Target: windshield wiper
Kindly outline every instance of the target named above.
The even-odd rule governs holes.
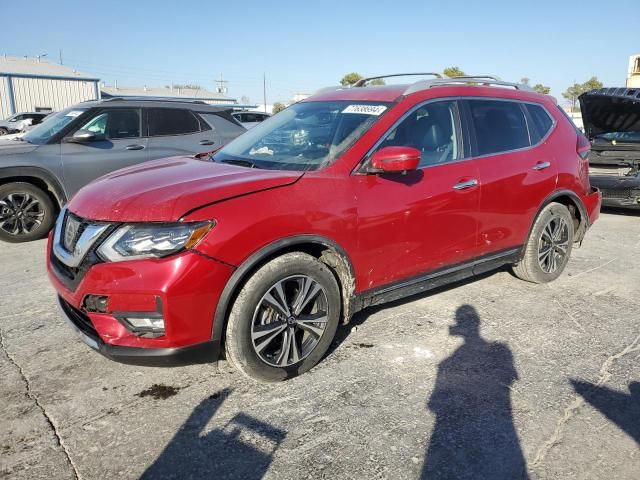
[[[235,165],[242,166],[250,168],[257,168],[256,164],[252,162],[247,160],[233,159],[226,159],[221,161],[221,163],[223,163]]]

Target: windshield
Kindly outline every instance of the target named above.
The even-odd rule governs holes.
[[[87,108],[70,108],[49,116],[40,124],[26,134],[23,139],[30,143],[40,145],[44,144],[53,136],[59,132],[74,119],[89,109]]]
[[[628,131],[624,132],[611,132],[600,134],[595,136],[596,139],[601,139],[610,141],[623,142],[640,142],[640,131]]]
[[[389,107],[390,103],[335,101],[333,102],[307,102],[295,104],[283,111],[259,124],[233,141],[213,156],[214,161],[256,168],[305,171],[323,168],[335,160],[371,127]]]

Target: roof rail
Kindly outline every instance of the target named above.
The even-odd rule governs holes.
[[[429,72],[425,73],[409,73],[391,74],[379,76],[369,77],[358,80],[352,87],[362,87],[368,82],[372,80],[388,78],[392,77],[411,76],[423,76],[428,75],[433,76],[441,80],[443,77],[441,74],[433,72]]]
[[[448,78],[441,78],[418,81],[407,88],[402,95],[406,95],[434,87],[439,86],[444,86],[454,84],[478,84],[492,86],[490,85],[512,87],[518,90],[529,91],[535,91],[527,85],[511,82],[502,81],[499,77],[487,75],[481,75],[479,76],[464,76]]]
[[[172,98],[163,97],[141,96],[114,96],[112,97],[103,97],[101,100],[104,102],[129,100],[134,101],[148,101],[159,102],[157,101],[165,102],[186,103],[202,104],[209,105],[205,101],[201,100],[186,99],[182,99],[178,97]],[[215,104],[210,106],[216,106]]]

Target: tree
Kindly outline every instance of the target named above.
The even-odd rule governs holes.
[[[520,83],[524,85],[529,85],[530,79],[528,77],[524,77],[520,79]]]
[[[367,83],[370,85],[385,85],[385,81],[382,79],[374,79]]]
[[[176,89],[185,89],[200,90],[201,88],[201,86],[197,84],[173,84],[172,87]]]
[[[246,105],[250,104],[251,103],[250,99],[246,96],[242,96],[240,100],[241,104]]]
[[[594,89],[602,88],[603,84],[597,79],[598,78],[594,76],[585,82],[580,84],[575,82],[572,86],[568,87],[566,91],[562,93],[565,98],[570,101],[571,105],[571,110],[574,111],[576,106],[576,102],[579,96],[588,91]]]
[[[345,74],[341,80],[340,79],[340,84],[344,86],[349,86],[354,84],[363,78],[359,73],[355,72],[350,72],[352,73]]]
[[[466,76],[465,72],[460,69],[460,68],[456,66],[451,66],[453,67],[448,67],[443,70],[443,74],[448,77],[452,77],[450,78],[457,77]]]
[[[543,94],[549,94],[551,89],[549,87],[539,83],[535,85],[534,84],[533,89],[537,92]]]
[[[284,110],[287,107],[281,102],[275,102],[272,107],[272,114],[276,114]]]

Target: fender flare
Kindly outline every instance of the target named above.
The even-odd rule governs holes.
[[[212,333],[212,339],[217,345],[223,341],[223,333],[228,313],[238,289],[247,278],[248,274],[265,260],[279,251],[304,244],[314,244],[334,250],[339,256],[348,269],[348,275],[355,280],[353,266],[349,257],[344,249],[336,242],[323,236],[311,234],[302,234],[288,237],[275,241],[263,247],[249,256],[233,273],[227,282],[218,300],[213,320]],[[347,299],[348,303],[352,299]]]
[[[574,243],[578,243],[582,241],[586,232],[589,227],[589,218],[588,213],[580,197],[572,190],[563,189],[554,192],[547,196],[538,209],[531,223],[526,239],[525,245],[527,244],[531,234],[535,222],[544,208],[558,198],[564,196],[570,197],[579,210],[581,220],[576,232],[576,235],[574,239]],[[523,247],[521,255],[524,255],[524,247]]]
[[[6,167],[0,169],[0,181],[4,179],[9,178],[31,177],[42,181],[46,184],[49,191],[54,195],[59,207],[62,207],[67,201],[67,197],[62,185],[54,175],[48,171],[38,167],[26,166],[24,167]],[[28,178],[24,179],[28,182]]]

